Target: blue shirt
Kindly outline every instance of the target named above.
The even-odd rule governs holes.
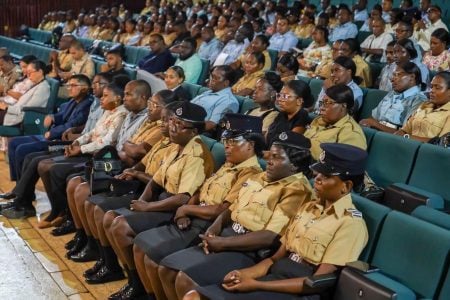
[[[352,80],[347,85],[352,91],[353,92],[355,104],[354,103],[353,111],[356,112],[361,108],[363,100],[363,93],[361,88]],[[319,113],[319,108],[320,110],[319,104],[322,100],[325,95],[325,92],[323,88],[322,88],[320,92],[317,100],[315,104],[315,110],[318,115]]]
[[[249,43],[248,39],[245,39],[244,42],[240,43],[236,42],[233,38],[233,40],[229,41],[222,50],[219,55],[222,54],[226,54],[227,56],[223,65],[228,65],[236,61],[238,58],[244,51]]]
[[[62,134],[68,129],[72,127],[77,127],[81,125],[85,124],[88,117],[89,112],[89,108],[92,102],[92,98],[89,94],[87,97],[78,103],[73,99],[61,105],[59,112],[53,115],[54,122],[52,126],[49,131],[50,135],[47,140],[61,139]]]
[[[181,67],[184,71],[185,77],[185,81],[189,83],[196,84],[198,83],[201,74],[202,68],[202,63],[199,56],[196,54],[194,54],[188,58],[182,61],[179,57],[175,63],[175,65]]]
[[[101,107],[100,104],[100,99],[96,97],[92,97],[94,98],[91,105],[90,105],[88,118],[84,128],[81,134],[83,135],[84,134],[91,131],[95,126],[97,122],[100,118],[102,115],[104,111]]]
[[[357,27],[354,23],[350,22],[340,25],[336,26],[332,31],[330,35],[329,40],[331,42],[335,42],[336,40],[343,39],[352,38],[356,38],[358,31]]]
[[[226,113],[237,113],[239,109],[239,103],[235,96],[232,94],[230,86],[217,92],[208,91],[204,93],[199,95],[190,101],[193,103],[202,106],[206,111],[207,115],[205,121],[210,121],[216,124],[221,120]]]
[[[175,61],[175,59],[169,50],[165,49],[164,51],[158,54],[151,53],[143,58],[138,62],[138,67],[152,74],[166,71],[169,67],[173,65]]]
[[[202,42],[198,50],[198,54],[200,58],[206,60],[210,61],[211,65],[214,62],[221,51],[223,47],[223,45],[217,38],[213,38],[211,41],[207,42]]]
[[[426,101],[427,97],[421,92],[418,86],[415,86],[410,88],[402,93],[398,93],[394,91],[389,92],[372,112],[372,117],[379,121],[385,121],[398,126],[402,126],[410,116],[422,102]]]
[[[298,43],[298,39],[296,35],[290,30],[284,34],[276,33],[270,38],[270,44],[268,48],[268,49],[273,50],[280,52],[289,52],[291,48],[295,47]]]

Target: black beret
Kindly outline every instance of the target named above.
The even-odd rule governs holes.
[[[205,122],[206,115],[207,115],[205,110],[202,106],[185,101],[177,101],[179,102],[174,102],[170,107],[170,108],[174,113],[174,115],[180,119],[181,119],[188,122],[200,123]]]
[[[305,137],[301,134],[290,131],[286,131],[281,133],[276,136],[273,142],[273,145],[282,145],[295,148],[302,149],[310,149],[311,145],[311,143],[309,139]]]

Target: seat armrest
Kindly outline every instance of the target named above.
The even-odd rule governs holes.
[[[379,270],[379,268],[371,265],[366,262],[357,260],[359,261],[350,262],[346,263],[346,267],[348,267],[354,270],[356,270],[365,274],[376,272],[380,271]]]
[[[44,114],[49,114],[48,109],[45,107],[24,107],[21,109],[25,112],[34,112]]]
[[[331,273],[329,274],[315,275],[307,277],[304,282],[304,284],[310,288],[319,289],[323,289],[330,288],[334,286],[336,282],[338,277],[335,273]]]

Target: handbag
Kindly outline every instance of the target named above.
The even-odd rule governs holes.
[[[414,192],[409,190],[404,189],[401,187],[394,184],[387,187],[385,191],[384,197],[382,203],[392,209],[400,211],[409,214],[417,207],[422,205],[427,206],[427,202],[429,201],[429,197]]]
[[[106,146],[100,150],[93,156],[91,161],[87,163],[86,174],[86,179],[90,182],[91,192],[93,194],[101,192],[108,191],[110,184],[110,180],[122,172],[123,166],[118,154],[116,148],[112,146]]]

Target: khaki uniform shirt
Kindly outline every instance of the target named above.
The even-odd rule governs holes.
[[[171,144],[169,138],[165,137],[155,144],[149,152],[142,158],[141,162],[145,167],[145,173],[151,176],[153,176],[161,166],[163,162],[163,158],[169,148]]]
[[[256,85],[257,81],[264,76],[264,70],[260,70],[250,74],[246,74],[237,81],[232,87],[232,92],[235,94],[245,89],[249,89],[254,90]]]
[[[305,25],[298,25],[295,29],[294,34],[298,37],[303,39],[310,38],[313,30],[314,30],[315,26],[314,24],[307,24]]]
[[[1,84],[4,88],[4,93],[12,88],[16,81],[20,78],[21,74],[21,69],[17,66],[13,68],[7,73],[3,73],[3,71],[0,75],[0,86]]]
[[[130,142],[134,143],[135,144],[139,144],[144,142],[150,145],[151,146],[155,145],[157,142],[161,140],[162,136],[160,128],[161,121],[151,122],[146,121],[142,123],[137,132],[131,137]]]
[[[311,74],[311,77],[319,76],[320,77],[326,79],[330,78],[331,74],[331,66],[333,62],[333,60],[329,59],[327,60],[322,62],[318,64],[314,72],[314,73]]]
[[[69,52],[68,50],[64,51],[60,51],[58,54],[58,60],[60,68],[63,72],[67,72],[71,70],[73,62],[72,56]],[[56,72],[55,68],[53,68],[51,72],[47,75],[50,77],[54,78],[58,77],[58,74]]]
[[[180,194],[185,193],[191,196],[196,192],[203,183],[206,178],[210,176],[214,168],[214,162],[211,154],[208,149],[203,143],[200,137],[196,136],[190,140],[180,154],[179,151],[180,146],[176,144],[171,145],[164,156],[162,165],[153,177],[153,181],[165,189],[166,192],[173,194]]]
[[[316,160],[318,159],[322,151],[320,147],[320,143],[338,143],[349,144],[360,148],[366,150],[367,146],[366,139],[361,127],[351,116],[348,114],[333,125],[326,125],[320,116],[314,119],[308,127],[304,135],[311,140],[311,155]]]
[[[93,78],[95,74],[95,66],[93,61],[90,57],[88,53],[85,53],[81,59],[77,61],[73,60],[72,66],[70,70],[73,73],[78,74],[82,74],[86,75],[89,79]]]
[[[265,61],[263,69],[263,71],[270,71],[272,65],[272,61],[270,56],[268,50],[265,50],[261,53],[264,55]],[[248,54],[248,52],[244,52],[243,55],[242,53],[238,59],[239,60],[241,64],[241,68],[243,67],[245,63],[245,59]],[[247,47],[246,51],[248,49]]]
[[[199,198],[201,203],[205,203],[207,205],[217,205],[225,201],[233,202],[232,201],[237,198],[239,191],[245,181],[251,176],[263,172],[256,156],[253,156],[237,165],[232,164],[227,162],[215,173],[205,181],[201,188]]]
[[[439,108],[435,109],[433,103],[429,102],[425,102],[419,107],[413,115],[409,118],[405,124],[401,129],[405,132],[411,135],[422,137],[430,138],[439,137],[445,134],[450,131],[450,102],[447,103]]]
[[[266,182],[266,172],[251,177],[242,185],[237,199],[233,201],[229,209],[232,211],[231,215],[231,219],[251,231],[268,230],[278,234],[283,233],[290,219],[301,205],[311,200],[313,194],[311,185],[308,180],[302,173],[298,173],[274,182]]]
[[[288,227],[285,235],[281,238],[281,242],[285,247],[287,251],[295,253],[308,262],[315,265],[325,263],[339,266],[343,266],[348,262],[356,261],[367,243],[368,239],[368,232],[364,221],[360,212],[356,210],[352,202],[351,195],[347,194],[325,210],[319,201],[313,201],[305,204],[300,208]]]
[[[370,68],[369,66],[360,55],[356,55],[352,58],[356,66],[356,72],[355,76],[357,76],[361,77],[363,81],[359,84],[362,87],[368,87],[372,86],[372,78]]]
[[[100,39],[106,41],[112,41],[115,35],[115,32],[113,30],[109,29],[104,29],[100,31],[97,36],[97,39]]]

